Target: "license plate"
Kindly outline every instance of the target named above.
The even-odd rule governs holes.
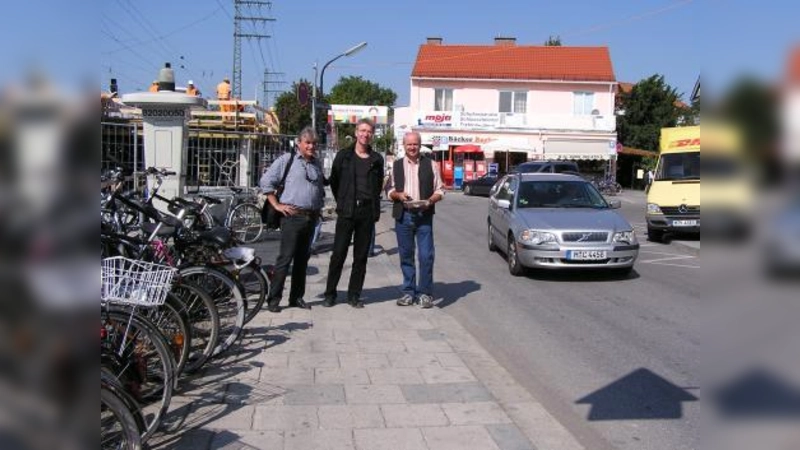
[[[672,225],[676,227],[680,227],[697,226],[697,220],[672,220]]]
[[[607,255],[606,251],[577,250],[571,250],[567,252],[567,256],[566,254],[568,260],[600,260],[607,259]]]

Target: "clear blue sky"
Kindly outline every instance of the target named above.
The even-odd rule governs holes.
[[[754,71],[766,77],[775,76],[783,69],[789,45],[800,37],[796,21],[800,14],[800,1],[703,0],[553,1],[474,1],[418,0],[385,2],[274,0],[268,12],[277,21],[261,26],[246,25],[245,32],[273,35],[262,43],[243,41],[243,92],[252,99],[266,67],[282,74],[273,76],[272,89],[288,89],[293,80],[313,77],[312,63],[322,64],[361,40],[369,43],[366,49],[329,67],[325,75],[326,91],[343,75],[359,75],[396,91],[400,107],[408,102],[410,73],[418,47],[429,36],[441,36],[446,43],[489,44],[496,35],[516,36],[518,44],[540,44],[550,35],[560,35],[565,45],[608,45],[618,81],[635,81],[658,72],[680,91],[688,95],[702,70],[705,84],[723,85],[744,71]],[[191,78],[210,96],[214,85],[232,70],[233,0],[104,0],[100,2],[68,2],[70,6],[56,6],[59,2],[32,1],[20,3],[0,18],[6,39],[0,53],[11,66],[0,70],[5,79],[13,75],[12,70],[36,60],[67,81],[91,73],[90,53],[78,48],[100,49],[99,83],[106,88],[110,76],[118,77],[123,93],[146,88],[165,60],[186,67],[175,72],[180,84]],[[77,16],[87,20],[63,20]],[[36,36],[28,42],[24,35]]]

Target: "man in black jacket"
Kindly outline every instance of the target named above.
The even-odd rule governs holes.
[[[348,251],[349,244],[353,239],[353,263],[348,287],[347,300],[352,307],[363,308],[363,303],[360,298],[365,277],[372,227],[380,218],[380,195],[383,183],[384,163],[383,157],[372,149],[371,144],[374,132],[374,125],[369,119],[361,119],[356,126],[356,142],[354,147],[340,150],[335,157],[331,170],[330,185],[337,204],[337,220],[333,247],[324,297],[324,306],[333,306],[337,299],[337,288]]]

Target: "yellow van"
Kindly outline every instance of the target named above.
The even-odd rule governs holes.
[[[661,241],[666,233],[700,233],[701,224],[700,217],[701,187],[700,126],[665,128],[661,130],[661,152],[652,183],[648,187],[646,217],[649,240]],[[704,205],[703,228],[707,236],[742,237],[747,235],[751,227],[752,197],[752,178],[743,155],[740,135],[734,128],[710,122],[703,125],[703,144],[705,148],[702,163],[703,182],[702,197]]]
[[[647,200],[646,219],[649,241],[661,241],[667,232],[681,232],[700,233],[700,198],[701,194],[700,177],[700,126],[665,128],[661,130],[660,146],[661,150],[653,179],[647,189]]]

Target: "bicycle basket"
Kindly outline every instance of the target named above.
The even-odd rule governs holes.
[[[102,276],[101,301],[126,304],[137,306],[159,306],[163,304],[172,285],[172,280],[177,270],[167,266],[120,257],[103,258],[102,265]]]

